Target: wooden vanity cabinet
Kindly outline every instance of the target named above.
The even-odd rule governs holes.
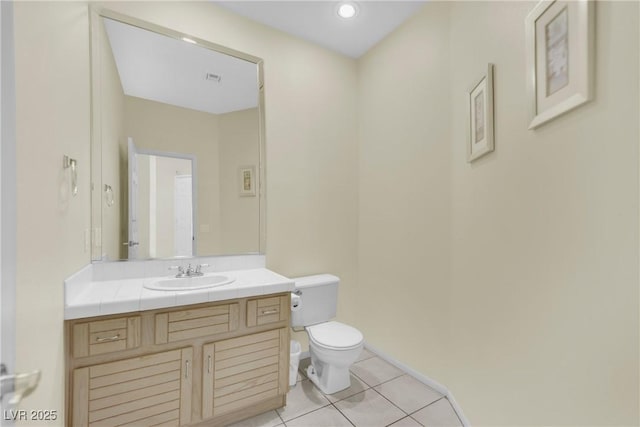
[[[285,405],[289,371],[289,292],[258,297],[66,321],[67,371],[67,426],[161,425],[188,426],[203,425],[212,426],[228,424]]]
[[[242,408],[252,406],[284,394],[288,391],[288,358],[284,356],[288,353],[288,329],[282,328],[206,344],[203,348],[203,397],[202,410],[204,418],[227,414]]]

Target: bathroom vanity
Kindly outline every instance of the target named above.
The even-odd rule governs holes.
[[[227,273],[237,276],[234,283],[216,288],[185,292],[171,292],[155,291],[143,288],[150,279],[115,280],[89,283],[78,292],[69,287],[66,327],[67,424],[71,426],[112,425],[224,425],[285,405],[288,390],[290,294],[294,284],[287,279],[265,269]],[[107,314],[107,310],[132,304],[133,298],[118,303],[118,295],[137,294],[139,307],[144,307],[152,301],[161,308]],[[92,288],[101,288],[102,296],[99,304],[90,305]],[[69,318],[82,312],[79,308],[101,312],[97,316]],[[194,304],[180,305],[186,299],[207,301]],[[227,298],[234,294],[241,297]]]

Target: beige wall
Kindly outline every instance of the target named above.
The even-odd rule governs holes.
[[[596,100],[533,131],[528,131],[524,18],[536,3],[455,3],[451,12],[451,126],[453,222],[451,305],[451,364],[454,368],[447,383],[474,424],[533,425],[639,425],[638,233],[639,49],[639,3],[596,2]],[[470,165],[465,162],[465,90],[489,62],[495,63],[496,152]]]
[[[358,61],[359,163],[359,274],[356,325],[361,328],[367,341],[397,359],[445,384],[446,378],[450,275],[451,207],[450,176],[451,165],[449,111],[449,6],[441,3],[431,3],[402,27],[384,40]]]
[[[221,218],[220,226],[222,254],[236,254],[250,252],[259,252],[259,200],[258,194],[259,178],[259,115],[257,108],[244,110],[219,115],[220,167]],[[239,196],[240,184],[239,167],[253,166],[256,192],[256,196]]]
[[[360,163],[359,285],[361,298],[358,322],[370,343],[447,386],[454,394],[473,425],[638,425],[638,116],[638,3],[598,2],[596,20],[596,100],[533,131],[528,131],[525,61],[524,18],[536,3],[512,2],[432,3],[359,61]],[[466,160],[466,90],[490,62],[495,63],[496,151],[470,165]],[[383,314],[369,307],[385,307]]]
[[[84,248],[84,232],[90,228],[90,187],[89,183],[90,147],[90,124],[88,12],[85,4],[70,2],[15,2],[15,31],[17,166],[17,208],[16,358],[18,371],[43,370],[40,386],[22,405],[23,409],[55,410],[64,417],[64,387],[63,326],[64,304],[63,279],[90,262],[90,248]],[[62,168],[63,154],[78,160],[79,191],[77,196],[71,197],[69,172]],[[61,418],[50,425],[62,425]],[[34,425],[44,424],[33,420]]]

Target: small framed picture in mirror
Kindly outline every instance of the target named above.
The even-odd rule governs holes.
[[[239,180],[240,188],[239,195],[243,197],[249,197],[256,195],[255,185],[256,187],[255,178],[255,166],[240,166],[239,169]]]
[[[468,112],[469,116],[468,125],[468,162],[471,162],[484,155],[494,150],[494,119],[493,96],[493,64],[488,64],[486,70],[480,78],[475,80],[468,92]]]

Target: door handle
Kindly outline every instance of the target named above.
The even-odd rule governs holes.
[[[127,246],[131,247],[139,245],[139,242],[133,241],[130,241],[122,243],[123,246]]]
[[[13,394],[13,395],[9,402],[9,405],[16,405],[24,398],[31,394],[38,386],[41,376],[41,370],[35,370],[31,372],[19,374],[7,374],[6,368],[3,364],[0,368],[0,400],[2,400],[6,394]]]

